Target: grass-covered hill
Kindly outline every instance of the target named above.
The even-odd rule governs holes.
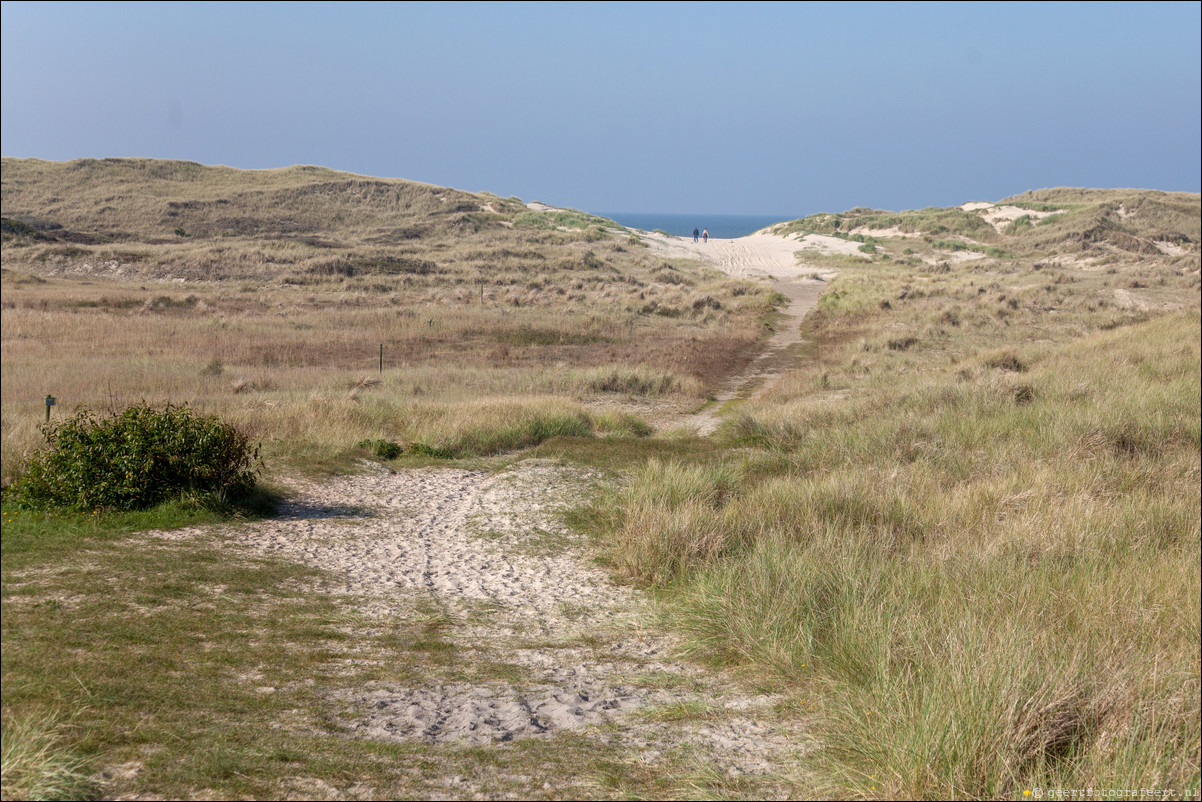
[[[1028,192],[993,203],[967,203],[962,206],[896,212],[857,208],[838,214],[821,213],[774,227],[776,233],[797,235],[822,234],[864,243],[864,253],[871,253],[890,239],[904,241],[910,255],[923,251],[936,256],[967,252],[1003,258],[1033,257],[1043,259],[1070,257],[1114,262],[1135,257],[1166,257],[1185,265],[1196,262],[1202,237],[1202,205],[1198,194],[1144,190],[1056,188]]]
[[[534,212],[518,199],[475,194],[398,179],[371,178],[308,165],[270,170],[241,170],[186,162],[137,159],[86,159],[63,163],[24,159],[3,159],[3,231],[5,266],[92,273],[214,279],[328,271],[353,272],[354,266],[337,261],[349,250],[366,272],[430,272],[445,268],[444,262],[470,268],[503,262],[509,254],[486,248],[490,243],[534,241],[542,245],[569,243],[540,235],[563,227],[596,240],[605,229],[620,230],[612,222],[575,212]]]
[[[466,193],[402,180],[370,178],[309,165],[269,170],[244,170],[186,162],[139,159],[86,159],[69,162],[5,159],[3,163],[4,214],[56,240],[172,242],[179,227],[197,239],[258,234],[281,237],[386,230],[415,220],[441,216],[450,223],[462,222],[462,214],[481,211],[483,198]]]

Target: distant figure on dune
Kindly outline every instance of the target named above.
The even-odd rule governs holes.
[[[702,233],[702,237],[703,241],[707,243],[708,241],[708,229],[705,229]]]
[[[698,241],[699,234],[699,230],[695,227],[693,232],[694,242]]]

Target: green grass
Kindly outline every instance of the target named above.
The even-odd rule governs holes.
[[[130,530],[133,523],[110,518],[88,523],[87,530],[13,541],[3,565],[4,790],[14,798],[92,798],[122,796],[277,798],[318,789],[354,787],[373,796],[423,798],[447,794],[442,778],[460,776],[486,793],[533,798],[565,798],[757,795],[764,781],[713,776],[694,787],[684,764],[672,758],[650,766],[631,759],[619,733],[567,733],[484,748],[392,743],[349,736],[344,710],[327,695],[340,688],[359,689],[366,683],[412,685],[431,681],[529,683],[527,667],[469,656],[455,645],[453,617],[436,605],[419,606],[389,622],[363,620],[353,611],[357,600],[316,591],[324,579],[320,571],[237,551],[215,529],[162,541]],[[675,722],[707,715],[705,709],[682,708],[661,714]],[[26,522],[5,520],[4,541]],[[71,711],[69,718],[54,717],[53,710]],[[578,645],[594,649],[594,638]]]
[[[933,248],[940,250],[957,252],[962,251],[972,251],[996,258],[1006,258],[1011,255],[1004,250],[996,247],[987,246],[956,240],[934,240],[930,243]]]
[[[184,502],[168,502],[146,510],[124,512],[104,510],[81,512],[60,509],[42,510],[19,509],[7,503],[2,504],[3,532],[0,544],[5,560],[44,559],[61,552],[68,553],[78,549],[80,542],[104,541],[122,538],[130,533],[154,529],[172,529],[188,526],[221,523],[230,517],[219,510],[208,509]],[[259,507],[237,513],[241,517],[267,514],[276,501],[271,496],[263,497]]]
[[[285,694],[262,694],[240,677],[265,670],[273,684],[299,683],[329,662],[345,638],[338,627],[340,613],[326,598],[306,593],[295,584],[313,579],[313,572],[292,565],[248,558],[230,562],[217,547],[175,542],[158,543],[130,534],[140,524],[127,517],[92,523],[71,519],[67,531],[35,531],[53,527],[54,520],[25,521],[22,514],[4,516],[4,709],[19,719],[47,705],[81,711],[73,717],[72,749],[96,767],[136,761],[146,768],[138,783],[143,792],[171,796],[218,781],[238,794],[271,795],[272,788],[252,779],[290,740],[261,725],[286,713]],[[188,751],[162,748],[172,743],[190,743]]]
[[[344,737],[344,726],[323,693],[348,682],[417,682],[440,670],[462,675],[458,653],[446,636],[446,614],[420,610],[388,627],[366,623],[352,611],[353,601],[315,592],[322,573],[288,562],[232,553],[217,532],[161,542],[135,532],[139,525],[167,525],[171,518],[98,517],[85,522],[69,517],[66,530],[57,530],[52,519],[21,512],[4,516],[3,633],[5,795],[15,798],[79,798],[130,794],[182,798],[211,795],[272,799],[292,792],[292,783],[314,776],[338,783],[364,782],[382,796],[426,796],[438,792],[410,770],[427,762],[430,782],[444,773],[474,775],[482,766],[474,754],[452,748],[433,753],[420,743],[404,746]],[[482,664],[471,678],[518,677],[514,666]],[[367,660],[363,667],[348,681],[347,666]],[[55,709],[73,711],[68,721],[51,716]]]

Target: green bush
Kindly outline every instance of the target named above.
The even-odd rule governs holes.
[[[150,508],[165,501],[188,497],[220,502],[247,495],[253,489],[261,464],[258,446],[251,446],[245,434],[213,417],[201,417],[188,407],[168,405],[160,410],[141,403],[101,419],[85,408],[70,419],[41,427],[50,449],[33,459],[12,489],[13,503],[28,509],[59,507],[83,510],[106,508],[129,510]]]
[[[453,452],[448,449],[436,448],[424,443],[412,443],[407,452],[412,455],[430,457],[440,459],[452,459],[454,456]]]
[[[382,459],[391,460],[401,456],[404,452],[404,448],[395,442],[384,439],[366,439],[357,443],[358,447],[369,450],[375,456]]]

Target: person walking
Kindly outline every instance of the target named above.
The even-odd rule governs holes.
[[[694,242],[696,243],[698,240],[699,235],[699,231],[695,226],[693,233]]]
[[[708,229],[706,229],[702,232],[702,236],[703,242],[708,242]]]

